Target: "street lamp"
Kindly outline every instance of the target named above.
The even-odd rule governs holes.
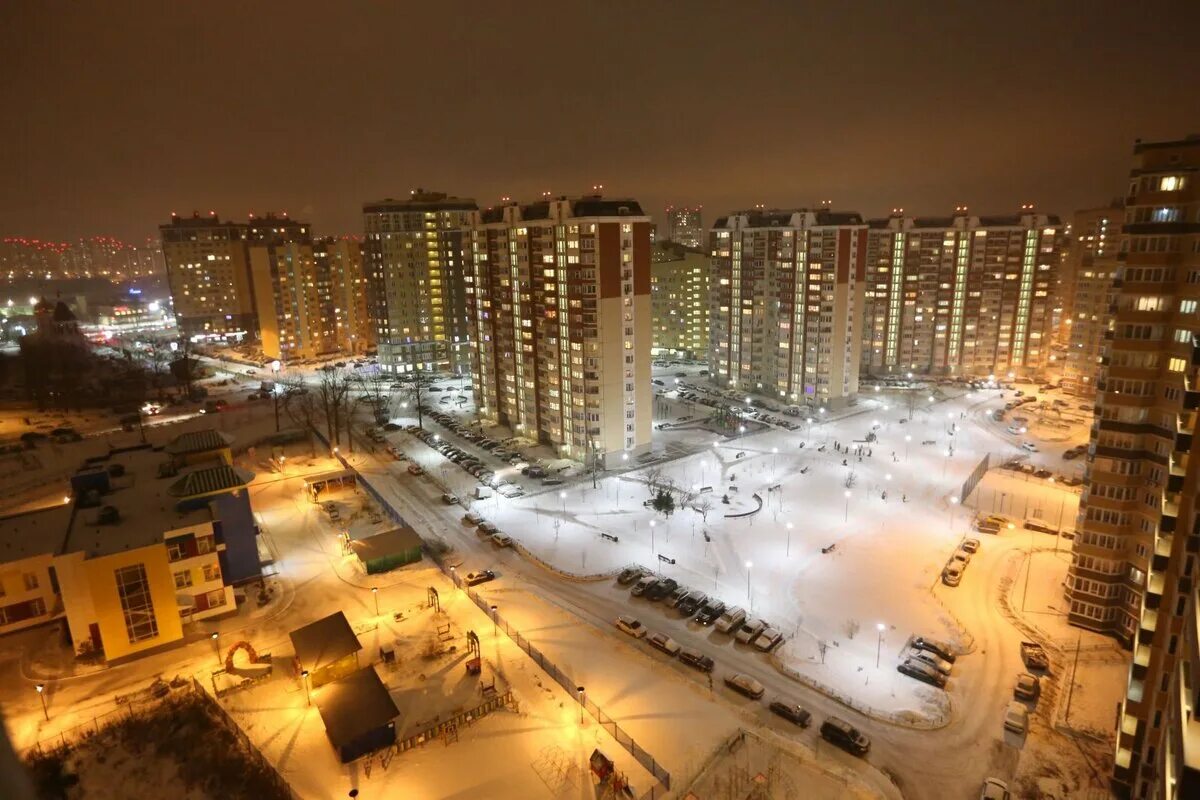
[[[654,537],[656,524],[656,520],[650,520],[649,524],[652,542],[651,543],[652,549],[652,553],[654,553],[655,547]]]
[[[580,725],[584,725],[584,702],[585,686],[577,686],[576,688],[580,711]]]
[[[309,671],[305,668],[301,673],[306,693],[306,705],[311,705],[311,697],[309,685]]]
[[[883,634],[885,630],[885,625],[882,623],[877,623],[878,638],[877,647],[877,668],[880,668],[881,656],[881,650]]]
[[[220,657],[219,636],[219,632],[213,632],[210,637],[214,644],[214,648],[218,659],[218,666],[220,667],[222,663]]]
[[[493,603],[490,607],[491,612],[494,626],[494,636],[498,636],[497,613],[498,606]]]
[[[793,523],[787,521],[786,525],[787,535],[786,556],[790,557],[790,538],[791,532],[793,528]]]
[[[45,686],[39,683],[35,687],[42,704],[45,720],[49,721],[48,711],[44,693]]]
[[[747,591],[748,599],[751,605],[752,610],[752,603],[751,584],[750,571],[753,565],[751,561],[746,561],[745,566],[746,566],[747,582]]]
[[[848,522],[848,511],[851,494],[851,491],[848,489],[844,491],[844,496],[846,500],[845,510],[844,517],[844,522]]]
[[[378,588],[373,586],[371,590],[374,598],[375,610],[375,615],[378,616],[380,612],[379,611]]]

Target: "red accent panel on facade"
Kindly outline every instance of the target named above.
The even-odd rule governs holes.
[[[838,231],[837,262],[836,279],[837,283],[846,283],[849,281],[850,271],[849,248],[851,231],[843,228]]]
[[[651,283],[650,224],[645,222],[633,223],[633,268],[634,272],[633,289],[635,295],[649,295],[651,291]]]
[[[597,223],[597,262],[599,298],[608,298],[619,297],[621,293],[620,232],[619,223]]]
[[[855,273],[856,275],[856,282],[864,282],[866,278],[866,258],[868,243],[869,231],[866,227],[858,231],[857,257]]]

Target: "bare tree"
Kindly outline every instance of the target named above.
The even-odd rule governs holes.
[[[292,422],[303,429],[308,434],[313,455],[315,455],[315,436],[320,415],[316,398],[304,384],[301,376],[293,372],[287,372],[276,380],[282,392],[282,403],[285,413]]]
[[[391,378],[381,371],[356,374],[354,381],[361,400],[369,405],[372,410],[373,420],[377,423],[390,412],[393,396]]]
[[[663,487],[662,485],[663,471],[661,467],[655,466],[646,470],[645,475],[646,482],[651,498],[655,497]]]
[[[347,403],[352,385],[351,377],[343,370],[327,369],[322,371],[316,388],[316,401],[325,423],[328,443],[333,447],[339,447],[343,427],[347,422],[348,407]]]
[[[694,507],[702,514],[703,521],[707,524],[707,514],[713,509],[713,503],[709,495],[704,495]]]
[[[423,414],[425,410],[424,402],[427,395],[429,386],[434,382],[433,376],[419,367],[407,374],[408,381],[405,390],[405,394],[416,407],[419,428],[423,428]]]

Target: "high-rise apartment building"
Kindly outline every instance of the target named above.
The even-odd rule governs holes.
[[[694,250],[672,242],[663,242],[652,247],[651,282],[653,333],[653,355],[665,354],[700,359],[706,358],[709,340],[709,259],[702,250]]]
[[[473,387],[479,414],[511,427],[515,433],[554,446],[561,455],[587,462],[620,460],[649,447],[651,434],[651,279],[649,221],[636,200],[594,197],[556,198],[524,205],[510,204],[473,213],[467,244],[467,306],[477,347],[472,354]]]
[[[667,226],[664,239],[694,249],[703,249],[705,238],[702,217],[702,207],[680,207],[668,206],[666,210]]]
[[[370,311],[377,332],[379,365],[386,372],[404,372],[416,369],[445,371],[466,370],[472,358],[463,278],[466,267],[463,258],[463,234],[477,205],[474,200],[418,189],[407,199],[365,203],[363,208],[365,233],[363,261],[368,280]]]
[[[719,217],[709,234],[710,276],[710,371],[713,381],[776,397],[789,403],[837,404],[858,393],[864,270],[868,229],[860,215],[823,209],[759,210]]]
[[[187,337],[254,339],[258,333],[256,302],[251,274],[249,249],[251,244],[271,245],[310,236],[308,225],[270,214],[263,217],[251,217],[247,223],[223,222],[213,211],[207,217],[196,213],[188,218],[172,215],[171,223],[160,226],[163,252],[174,313],[181,332]]]
[[[1197,612],[1196,558],[1200,550],[1197,499],[1200,471],[1195,434],[1200,395],[1200,189],[1200,136],[1180,141],[1136,144],[1126,200],[1118,276],[1114,279],[1104,351],[1097,380],[1097,402],[1067,588],[1072,623],[1114,635],[1131,647],[1132,658],[1126,694],[1119,709],[1114,778],[1122,793],[1137,798],[1180,798],[1197,796],[1200,758],[1200,723],[1194,718],[1200,683],[1196,668]]]
[[[1048,362],[1051,345],[1054,293],[1062,229],[1057,217],[1036,213],[1027,206],[1017,214],[1004,216],[972,216],[962,207],[949,217],[926,218],[905,216],[899,208],[888,219],[872,220],[866,251],[866,282],[862,358],[862,371],[874,374],[905,372],[959,375],[1034,374]]]
[[[370,318],[367,291],[367,279],[364,273],[361,242],[354,238],[342,237],[319,240],[314,252],[318,265],[326,265],[333,324],[328,334],[333,349],[352,354],[362,354],[375,345],[376,330]]]
[[[1119,266],[1118,255],[1124,211],[1122,207],[1109,207],[1077,211],[1072,219],[1070,239],[1064,259],[1060,284],[1059,303],[1061,310],[1060,340],[1067,343],[1063,373],[1063,385],[1066,390],[1080,396],[1089,397],[1095,394],[1095,380],[1104,341],[1112,283]]]

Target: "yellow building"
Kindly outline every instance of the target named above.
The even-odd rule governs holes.
[[[651,267],[651,297],[653,332],[652,355],[671,355],[697,359],[706,359],[709,345],[709,258],[703,251],[689,249],[670,240],[653,246]]]

